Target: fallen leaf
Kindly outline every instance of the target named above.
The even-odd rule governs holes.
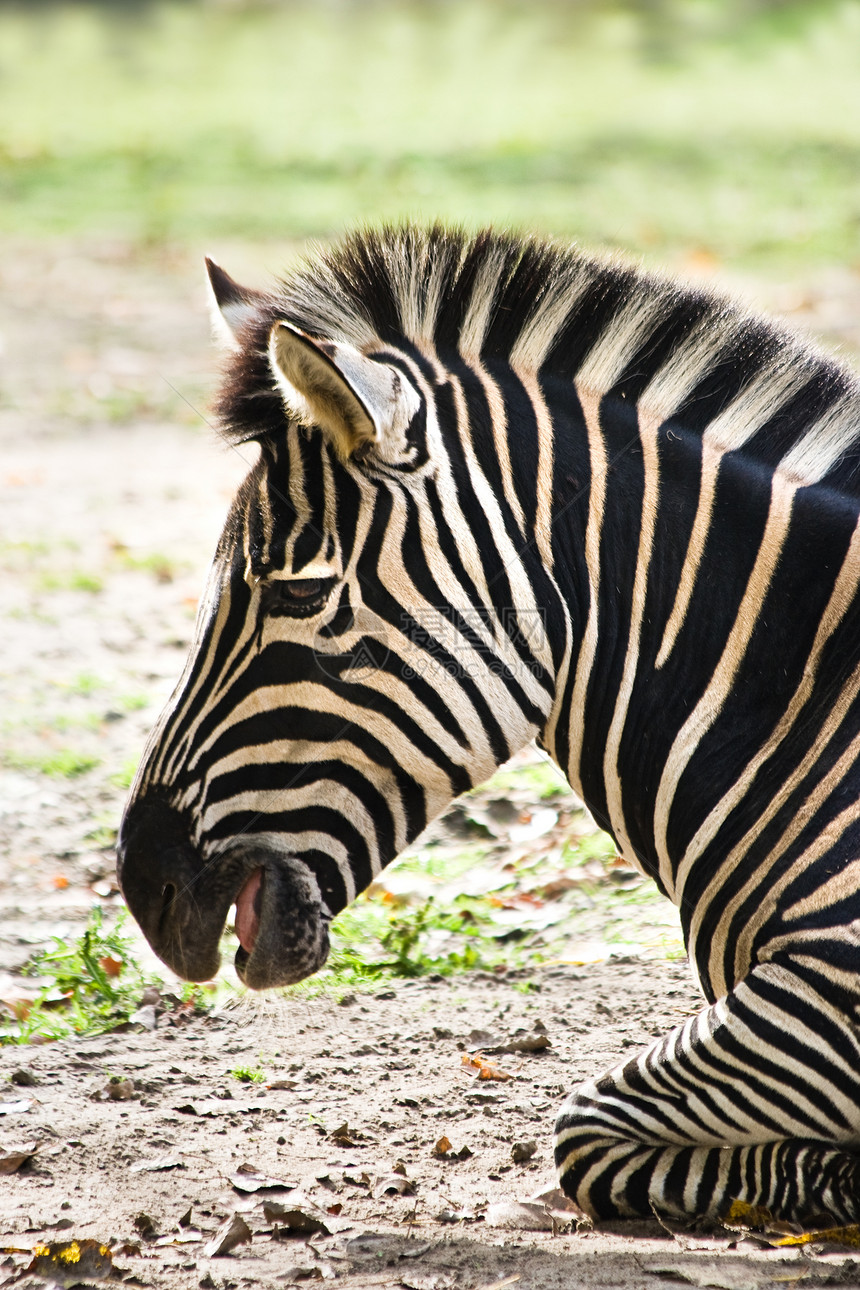
[[[41,1082],[34,1072],[25,1067],[21,1067],[14,1070],[9,1077],[11,1083],[20,1087],[31,1087],[36,1086]]]
[[[267,1089],[272,1090],[294,1090],[298,1085],[298,1081],[294,1079],[278,1079],[271,1082],[266,1085]]]
[[[528,1203],[544,1205],[550,1214],[559,1224],[564,1224],[575,1220],[578,1230],[593,1227],[592,1219],[569,1197],[560,1188],[556,1187],[536,1193],[527,1198]]]
[[[551,1041],[545,1032],[535,1032],[518,1037],[514,1037],[498,1049],[499,1053],[538,1052],[551,1047]]]
[[[545,1205],[528,1202],[505,1201],[489,1205],[486,1211],[485,1218],[487,1226],[515,1231],[556,1231],[558,1226]]]
[[[389,1193],[394,1193],[400,1195],[415,1195],[417,1183],[401,1175],[393,1173],[376,1181],[374,1188],[374,1194],[378,1196]]]
[[[11,1148],[0,1153],[0,1175],[11,1174],[15,1172],[39,1150],[39,1144],[34,1141],[17,1148]]]
[[[742,1229],[763,1228],[769,1225],[773,1220],[770,1210],[763,1206],[753,1206],[744,1201],[734,1200],[731,1204],[729,1211],[721,1220],[724,1226],[731,1229],[738,1228]]]
[[[124,965],[122,960],[116,959],[110,956],[106,956],[99,959],[99,964],[105,972],[107,976],[117,978],[121,973]]]
[[[350,1131],[348,1124],[345,1122],[339,1128],[332,1130],[329,1136],[332,1142],[342,1147],[353,1147],[357,1145],[356,1139],[358,1135]]]
[[[669,1263],[662,1261],[646,1264],[643,1269],[655,1277],[670,1278],[707,1290],[756,1290],[803,1281],[809,1283],[809,1267],[807,1263],[767,1262],[757,1266],[748,1259],[730,1256],[722,1251],[719,1256],[708,1258],[701,1255],[693,1255],[684,1263]]]
[[[203,1252],[206,1257],[214,1257],[225,1256],[238,1246],[252,1241],[252,1232],[239,1213],[235,1213],[232,1217],[225,1220],[212,1239],[205,1247]]]
[[[134,1086],[131,1080],[115,1076],[110,1079],[100,1092],[100,1097],[110,1100],[117,1101],[133,1100],[135,1093]]]
[[[113,1266],[110,1248],[95,1239],[36,1245],[33,1250],[33,1258],[26,1272],[63,1286],[71,1286],[79,1283],[105,1279],[110,1276]]]
[[[255,1166],[246,1163],[239,1166],[238,1170],[230,1176],[230,1182],[236,1190],[247,1193],[252,1193],[262,1190],[291,1190],[296,1184],[264,1175],[258,1172]]]
[[[473,1029],[467,1037],[466,1042],[468,1051],[486,1050],[491,1050],[498,1047],[505,1042],[502,1036],[496,1035],[489,1031],[477,1029]]]
[[[263,1202],[263,1209],[264,1216],[268,1222],[276,1223],[287,1230],[290,1234],[305,1235],[318,1233],[324,1235],[331,1235],[331,1230],[322,1219],[306,1210],[295,1208],[289,1208],[276,1203]]]
[[[135,1216],[133,1223],[134,1227],[144,1239],[150,1239],[154,1237],[157,1231],[155,1223],[152,1217],[144,1212],[142,1212]]]
[[[262,1101],[254,1102],[241,1102],[231,1099],[223,1099],[209,1098],[199,1101],[176,1104],[172,1108],[180,1113],[191,1114],[203,1117],[213,1117],[236,1114],[246,1114],[261,1111],[267,1109],[267,1103]]]
[[[464,1053],[461,1057],[461,1064],[471,1074],[477,1075],[478,1080],[507,1081],[513,1079],[513,1075],[501,1069],[486,1061],[479,1052],[471,1056]]]
[[[316,1264],[302,1264],[300,1265],[294,1265],[283,1272],[279,1279],[289,1284],[307,1280],[323,1280],[323,1272],[321,1266]]]
[[[533,1140],[514,1142],[511,1149],[511,1158],[515,1164],[520,1164],[529,1161],[537,1153],[537,1143]]]
[[[443,1135],[435,1144],[433,1150],[433,1154],[437,1156],[446,1156],[451,1150],[453,1145],[447,1136]]]
[[[860,1247],[860,1225],[854,1225],[825,1229],[783,1236],[773,1242],[775,1246],[789,1247],[824,1242],[855,1248]]]
[[[157,1013],[155,1004],[149,1004],[139,1007],[129,1018],[129,1023],[133,1026],[139,1025],[148,1031],[153,1031],[157,1029]]]
[[[443,1209],[435,1214],[436,1221],[446,1224],[452,1224],[470,1221],[474,1221],[476,1217],[475,1211],[469,1209],[455,1210]]]
[[[135,1162],[129,1166],[129,1172],[160,1171],[184,1167],[183,1163],[179,1158],[172,1156],[165,1156],[147,1160],[140,1160]]]

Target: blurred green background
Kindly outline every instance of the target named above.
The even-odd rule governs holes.
[[[592,246],[621,246],[655,261],[701,260],[776,275],[826,263],[854,264],[860,227],[860,4],[764,0],[639,0],[625,5],[571,0],[416,0],[411,4],[382,0],[268,0],[165,0],[153,3],[7,3],[0,3],[0,233],[114,235],[153,243],[223,237],[271,239],[328,237],[361,220],[438,216],[472,225],[488,221],[575,237]]]

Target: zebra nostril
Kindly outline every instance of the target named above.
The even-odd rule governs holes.
[[[163,928],[165,921],[169,915],[172,904],[177,894],[175,884],[167,882],[163,886],[161,892],[162,904],[159,921],[159,929]]]

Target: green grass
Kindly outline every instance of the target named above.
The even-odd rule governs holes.
[[[139,759],[136,757],[126,761],[121,768],[109,777],[111,784],[120,789],[129,789],[136,773]]]
[[[241,1065],[231,1069],[227,1072],[230,1076],[242,1083],[261,1083],[265,1082],[265,1077],[264,1072],[260,1069]]]
[[[38,575],[35,581],[37,590],[41,592],[51,592],[65,590],[83,591],[95,594],[100,593],[104,587],[103,580],[98,575],[79,570],[73,570],[65,573],[42,572]]]
[[[405,5],[388,0],[352,7],[300,3],[222,8],[167,1],[152,5],[146,22],[111,26],[88,4],[0,11],[0,233],[116,233],[139,241],[296,238],[330,235],[357,221],[413,216],[525,226],[658,257],[692,252],[774,271],[791,263],[855,262],[860,211],[860,7],[857,3],[790,5],[664,3],[650,26],[617,6],[466,2]]]
[[[510,796],[514,802],[551,803],[570,818],[559,832],[518,852],[500,835],[499,839],[480,835],[478,815],[472,836],[432,839],[406,855],[335,919],[331,931],[331,953],[327,967],[310,981],[291,989],[300,994],[375,989],[397,977],[415,977],[433,973],[448,977],[473,968],[493,972],[534,968],[551,962],[579,962],[617,955],[682,956],[684,952],[676,913],[650,882],[619,866],[611,839],[593,826],[547,762],[537,761],[505,768],[469,797],[480,805]],[[552,799],[545,792],[553,782],[557,787]]]
[[[12,769],[33,770],[52,777],[67,778],[75,778],[97,767],[100,763],[99,757],[70,748],[59,748],[35,754],[18,753],[11,750],[3,754],[3,762]]]
[[[141,969],[135,957],[132,940],[124,931],[125,914],[121,915],[113,928],[104,925],[100,908],[96,906],[81,937],[70,945],[60,938],[55,938],[53,947],[34,955],[27,967],[28,973],[43,979],[45,983],[34,1000],[20,1004],[0,1022],[0,1043],[27,1043],[36,1034],[56,1039],[72,1035],[88,1035],[108,1031],[125,1022],[138,1007],[144,990],[156,981]]]

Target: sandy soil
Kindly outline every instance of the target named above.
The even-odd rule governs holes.
[[[16,1172],[0,1175],[0,1233],[7,1248],[27,1251],[40,1242],[92,1238],[112,1245],[115,1275],[142,1285],[225,1287],[336,1279],[355,1287],[650,1286],[659,1281],[734,1288],[796,1283],[860,1285],[860,1271],[849,1254],[769,1250],[751,1242],[668,1234],[654,1224],[597,1233],[556,1221],[556,1231],[509,1229],[523,1218],[499,1207],[552,1188],[550,1126],[563,1092],[666,1030],[699,1005],[683,963],[617,961],[584,969],[539,969],[533,975],[423,980],[350,1001],[247,999],[205,1019],[151,1010],[148,1030],[0,1051],[0,1151],[39,1148]],[[232,491],[247,465],[205,428],[205,404],[215,375],[197,256],[124,246],[6,245],[0,268],[0,550],[3,644],[0,701],[3,759],[0,765],[0,1002],[27,993],[18,969],[35,947],[78,932],[93,901],[116,905],[111,843],[124,793],[120,782],[179,672],[204,571]],[[860,277],[846,271],[804,283],[756,288],[755,295],[851,351],[860,347]],[[478,1030],[503,1040],[542,1023],[552,1044],[544,1053],[495,1057],[512,1080],[479,1083],[463,1063]],[[286,248],[212,247],[231,271],[258,283],[284,260]],[[238,1212],[254,1238],[225,1255],[206,1253],[217,1229]],[[310,1214],[330,1233],[289,1235],[272,1204]],[[283,1185],[251,1193],[230,1182],[243,1164]],[[0,1275],[19,1281],[30,1255],[6,1252]],[[536,1150],[524,1164],[512,1160],[513,1146],[534,1141]],[[243,1084],[231,1071],[262,1071],[265,1083]],[[129,1098],[115,1100],[103,1092],[113,1076]],[[80,774],[43,773],[72,764]],[[433,1154],[443,1135],[453,1150]]]

